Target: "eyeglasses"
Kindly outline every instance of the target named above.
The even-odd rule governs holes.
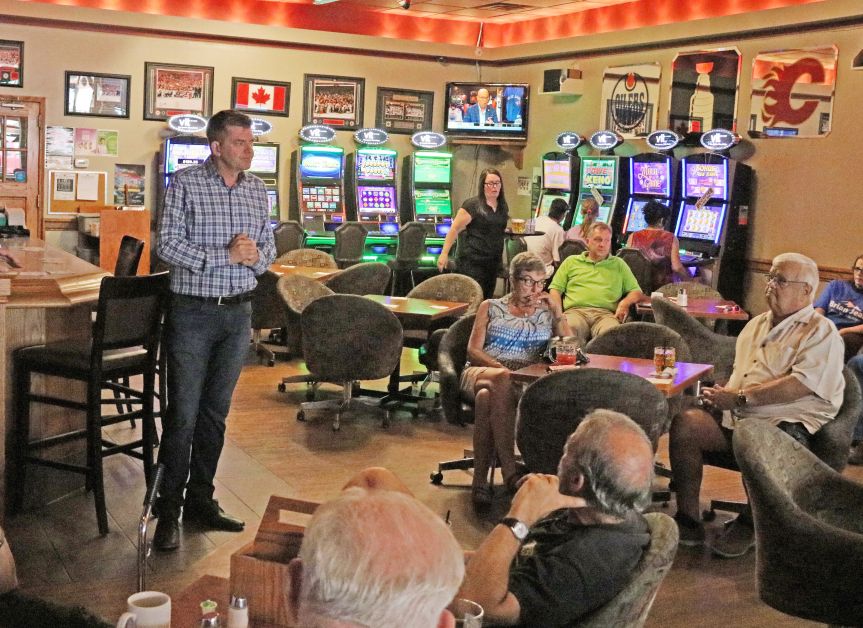
[[[852,270],[853,273],[863,273],[863,268],[859,267],[854,267]]]
[[[502,184],[499,180],[494,182],[486,182],[483,184],[487,187],[497,188],[502,186]]]
[[[516,278],[520,283],[526,287],[533,288],[538,285],[541,286],[544,284],[545,280],[536,280],[528,276],[523,276]]]
[[[772,283],[783,290],[788,284],[792,284],[796,283],[803,284],[808,284],[808,282],[802,281],[795,281],[786,279],[780,275],[772,273],[767,274],[767,282],[768,284]]]

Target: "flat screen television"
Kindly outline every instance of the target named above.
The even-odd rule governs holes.
[[[251,166],[249,170],[254,173],[267,174],[278,174],[279,145],[273,144],[260,144],[256,143],[253,148],[254,152]]]
[[[413,178],[415,184],[450,184],[452,179],[451,167],[452,165],[452,155],[448,153],[418,152],[414,154],[414,167]]]
[[[566,191],[570,191],[571,187],[570,168],[570,163],[568,160],[564,161],[543,160],[543,187],[546,189],[553,189]]]
[[[356,158],[355,162],[356,168],[355,172],[357,180],[374,180],[389,181],[394,180],[395,176],[396,160],[397,152],[387,150],[361,149],[356,152]]]
[[[446,85],[446,103],[444,115],[444,130],[449,135],[465,138],[526,141],[528,129],[529,107],[529,84],[469,82],[453,82]]]
[[[357,208],[359,212],[368,213],[396,213],[395,194],[395,188],[382,186],[357,186]]]
[[[416,216],[430,215],[435,216],[452,216],[452,204],[449,190],[421,189],[416,189],[414,193]]]
[[[322,179],[337,180],[342,178],[342,167],[343,149],[325,146],[308,145],[300,147],[300,160],[299,167],[301,179]]]
[[[667,197],[670,196],[670,161],[638,161],[633,158],[630,162],[630,170],[631,194]]]
[[[713,190],[710,200],[728,200],[727,181],[727,161],[724,160],[720,163],[708,164],[693,162],[683,159],[684,196],[694,198],[701,198],[709,188]]]
[[[719,242],[726,205],[705,205],[699,209],[695,204],[685,203],[679,216],[676,231],[677,237],[707,241],[711,241],[715,244]]]

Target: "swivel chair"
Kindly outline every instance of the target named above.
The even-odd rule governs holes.
[[[323,284],[337,294],[353,294],[361,296],[368,294],[385,294],[391,280],[392,272],[389,266],[380,262],[364,262],[348,267],[343,271],[324,280]]]
[[[275,241],[276,255],[279,257],[288,252],[302,248],[305,240],[305,232],[298,221],[285,221],[279,223],[273,231],[274,243]]]
[[[395,258],[388,262],[393,273],[390,295],[404,294],[404,280],[406,276],[409,280],[411,288],[416,287],[414,273],[419,267],[420,260],[425,251],[425,242],[427,230],[424,224],[416,221],[412,221],[405,224],[400,227]]]
[[[366,227],[358,222],[346,222],[338,227],[335,232],[335,246],[333,250],[333,256],[339,268],[343,269],[361,262],[363,256],[366,238],[368,231]]]

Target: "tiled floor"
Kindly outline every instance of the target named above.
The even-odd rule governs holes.
[[[305,398],[302,386],[292,386],[286,394],[278,393],[275,386],[283,375],[297,373],[297,362],[279,362],[271,369],[250,361],[242,374],[229,419],[226,443],[217,475],[217,496],[225,510],[246,519],[247,527],[243,533],[206,532],[186,525],[179,552],[153,555],[148,562],[148,587],[175,594],[204,573],[228,576],[230,555],[251,540],[271,494],[321,501],[333,495],[355,471],[371,465],[386,466],[396,471],[423,502],[443,516],[449,511],[454,533],[466,548],[476,547],[507,508],[506,498],[499,493],[493,512],[482,520],[472,512],[468,492],[454,485],[470,483],[467,472],[449,472],[444,486],[432,486],[428,480],[438,461],[460,456],[463,449],[470,446],[470,429],[399,412],[388,430],[381,429],[379,418],[362,412],[346,416],[340,433],[333,433],[326,415],[301,424],[294,420],[297,404]],[[111,531],[105,538],[98,535],[92,497],[79,488],[50,503],[6,520],[24,591],[63,603],[81,605],[107,618],[116,618],[124,609],[124,600],[136,587],[136,537],[144,490],[143,474],[140,462],[116,456],[106,462],[106,485]],[[754,554],[735,561],[714,560],[703,550],[681,549],[674,567],[656,601],[648,626],[732,625],[739,626],[806,625],[768,609],[757,600],[754,584]],[[740,478],[726,472],[708,470],[705,495],[723,498],[741,498]],[[28,479],[28,486],[61,485],[58,473],[46,470],[41,478]],[[130,426],[114,426],[118,440],[133,436]],[[402,371],[415,368],[414,357],[406,352]],[[337,397],[336,387],[324,387],[324,396]]]

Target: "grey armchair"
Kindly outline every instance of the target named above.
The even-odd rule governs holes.
[[[366,237],[368,233],[367,227],[358,222],[346,222],[338,227],[335,232],[335,246],[333,250],[333,256],[339,268],[343,269],[361,262],[364,250]]]
[[[424,224],[417,221],[411,221],[400,227],[395,258],[388,262],[393,272],[391,295],[404,293],[403,285],[405,276],[409,277],[411,288],[415,288],[414,271],[418,269],[420,260],[425,251],[425,242],[427,234],[427,229]]]
[[[274,263],[289,265],[325,268],[338,268],[336,261],[330,254],[316,249],[303,248],[290,251],[278,257]]]
[[[388,265],[380,262],[367,262],[354,265],[337,274],[333,275],[323,282],[329,289],[338,294],[352,294],[361,296],[368,294],[385,294],[391,279],[392,271]]]
[[[691,357],[690,349],[687,342],[675,331],[669,328],[658,324],[645,322],[631,322],[619,326],[600,336],[593,338],[585,347],[585,352],[606,355],[647,359],[652,359],[655,346],[674,347],[678,361],[689,362]]]
[[[261,341],[262,329],[277,330],[283,327],[285,323],[284,306],[278,294],[276,287],[279,277],[271,271],[267,271],[257,278],[257,285],[252,293],[251,306],[251,324],[253,332],[253,342],[254,350],[261,360],[266,360],[268,366],[275,366],[275,352]]]
[[[640,249],[624,247],[616,254],[623,259],[632,271],[643,293],[650,294],[653,288],[653,266]]]
[[[282,221],[274,228],[273,233],[277,256],[281,256],[291,251],[301,249],[305,240],[305,232],[301,224],[297,221]]]

